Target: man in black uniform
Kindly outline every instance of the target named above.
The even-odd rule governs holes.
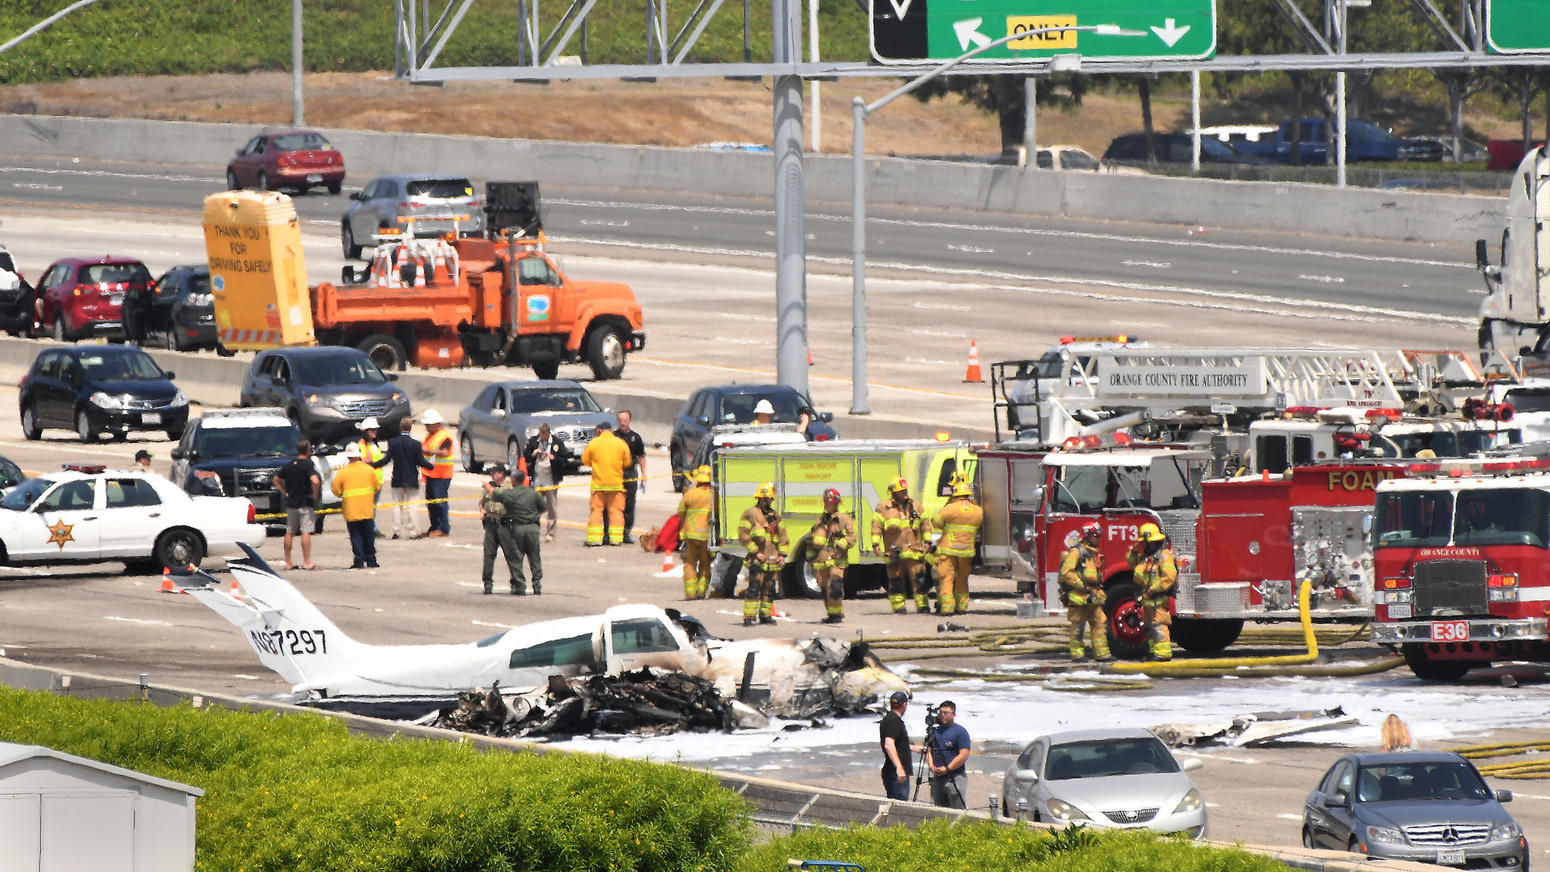
[[[643,488],[646,465],[645,461],[646,451],[644,442],[641,436],[631,429],[632,413],[628,410],[622,410],[617,413],[618,426],[614,430],[615,435],[625,441],[631,452],[631,465],[624,470],[625,497],[623,543],[634,543],[632,535],[635,519],[636,493],[638,488]]]
[[[885,755],[881,773],[886,795],[892,800],[909,801],[909,778],[913,770],[911,748],[903,718],[908,702],[908,695],[902,691],[895,691],[889,698],[890,710],[880,722],[880,742]]]

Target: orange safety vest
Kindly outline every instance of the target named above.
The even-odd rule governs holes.
[[[452,479],[454,470],[454,459],[450,453],[445,457],[437,456],[437,452],[445,447],[450,447],[452,436],[445,428],[428,435],[422,441],[422,455],[425,460],[433,464],[433,469],[424,472],[424,476],[429,479]]]

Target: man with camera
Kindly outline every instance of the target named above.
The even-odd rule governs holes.
[[[930,765],[930,787],[933,804],[939,807],[966,809],[967,763],[971,748],[970,738],[965,728],[955,722],[956,706],[953,701],[944,701],[935,708],[928,706],[926,719],[927,733],[925,745]]]
[[[892,800],[909,801],[909,778],[913,770],[911,748],[903,718],[908,702],[908,694],[902,691],[894,691],[889,698],[890,710],[879,723],[880,743],[885,756],[881,774],[886,796]]]

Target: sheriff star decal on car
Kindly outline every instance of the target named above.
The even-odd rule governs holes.
[[[54,524],[47,526],[51,533],[48,542],[52,544],[57,544],[61,552],[67,542],[75,541],[72,532],[74,525],[64,523],[63,519],[59,517]]]

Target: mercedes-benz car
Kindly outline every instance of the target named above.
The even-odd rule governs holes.
[[[1307,796],[1303,812],[1302,841],[1305,847],[1344,850],[1376,857],[1479,869],[1528,870],[1530,852],[1523,829],[1500,804],[1512,800],[1510,791],[1491,789],[1469,760],[1452,752],[1410,752],[1349,754],[1336,761]]]
[[[1114,829],[1145,829],[1161,833],[1184,833],[1195,839],[1205,839],[1208,829],[1207,812],[1201,794],[1185,773],[1201,767],[1197,757],[1180,764],[1161,740],[1147,730],[1132,728],[1058,732],[1038,737],[1026,745],[1002,779],[1002,813],[1024,815],[1036,821]]]
[[[542,380],[529,382],[500,382],[488,385],[473,402],[460,410],[458,425],[460,458],[465,471],[478,473],[486,462],[499,461],[516,470],[529,438],[536,434],[541,423],[549,423],[552,438],[565,445],[569,456],[567,467],[556,471],[560,476],[578,470],[581,452],[595,433],[595,426],[601,423],[613,428],[616,417],[604,409],[587,389],[577,382],[568,380]]]

